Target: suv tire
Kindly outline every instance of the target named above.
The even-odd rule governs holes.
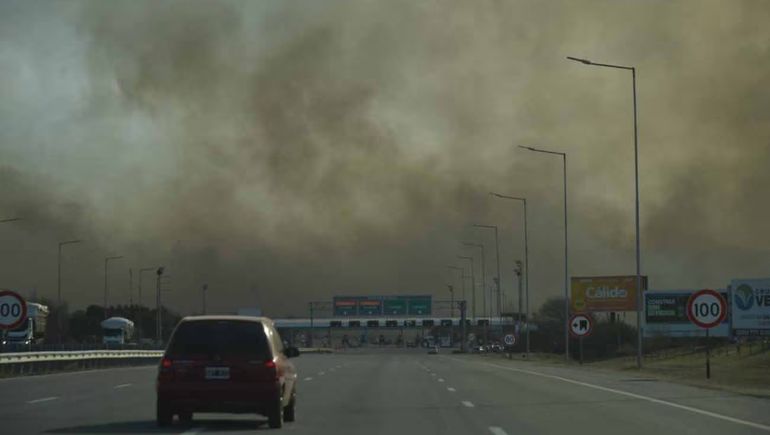
[[[156,420],[157,426],[161,427],[165,427],[171,425],[173,418],[173,414],[169,406],[165,404],[158,400],[156,403]]]

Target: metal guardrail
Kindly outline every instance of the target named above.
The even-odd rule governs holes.
[[[130,358],[134,359],[139,358],[161,358],[164,351],[154,350],[88,350],[86,351],[70,351],[48,352],[17,352],[0,354],[0,364],[52,361],[76,361],[90,359],[123,359]]]

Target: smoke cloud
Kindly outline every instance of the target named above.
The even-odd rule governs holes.
[[[110,303],[128,303],[129,267],[134,268],[132,298],[137,301],[138,268],[165,265],[169,273],[164,298],[171,307],[186,314],[200,310],[200,286],[208,282],[210,309],[223,312],[257,304],[274,316],[304,314],[307,302],[342,294],[429,294],[448,299],[445,284],[461,285],[446,266],[475,251],[458,246],[464,240],[485,242],[487,285],[496,272],[493,232],[470,228],[472,222],[500,227],[501,275],[507,300],[515,299],[514,261],[523,257],[521,205],[488,197],[490,190],[530,199],[530,282],[533,306],[562,292],[563,236],[561,160],[521,150],[521,144],[568,152],[571,275],[634,274],[633,134],[630,73],[567,62],[568,55],[638,67],[642,264],[653,288],[722,287],[734,276],[767,276],[770,240],[767,223],[770,150],[770,41],[770,6],[762,2],[540,2],[536,1],[428,2],[73,1],[42,5],[11,1],[0,5],[0,215],[24,219],[0,225],[2,286],[53,298],[56,293],[56,253],[58,241],[83,238],[84,243],[65,247],[62,292],[71,305],[102,303],[106,255],[124,255],[107,269]],[[143,274],[144,304],[154,298],[152,273]]]

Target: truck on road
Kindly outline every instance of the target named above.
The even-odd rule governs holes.
[[[134,331],[134,324],[131,320],[121,317],[111,317],[101,322],[101,326],[103,331],[103,344],[128,344],[133,337]]]
[[[12,346],[38,344],[43,342],[49,311],[48,307],[39,303],[27,302],[27,319],[14,329],[8,331],[2,344]]]

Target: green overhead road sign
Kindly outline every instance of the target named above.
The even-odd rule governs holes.
[[[431,315],[431,297],[410,297],[408,305],[408,315]]]
[[[384,310],[383,314],[388,315],[407,315],[407,299],[402,297],[391,299],[384,299]]]

